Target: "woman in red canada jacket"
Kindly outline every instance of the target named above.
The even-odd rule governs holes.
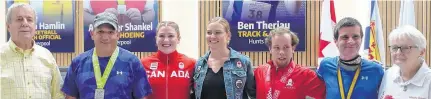
[[[180,53],[178,53],[176,49],[180,39],[179,31],[179,27],[175,22],[167,21],[163,21],[159,23],[157,28],[156,39],[156,44],[159,50],[154,54],[148,57],[142,58],[141,61],[147,73],[148,79],[153,90],[153,94],[148,97],[151,99],[189,99],[190,97],[191,86],[192,84],[193,71],[195,63],[195,59],[190,58]]]

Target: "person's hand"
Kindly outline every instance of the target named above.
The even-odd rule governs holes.
[[[95,17],[95,16],[89,9],[85,8],[83,14],[84,12],[83,16],[84,14],[84,20],[83,18],[84,22],[84,26],[85,25],[93,24]]]
[[[107,10],[106,8],[104,12],[108,12],[113,14],[117,16],[118,16],[118,10],[114,8],[108,8]]]
[[[145,8],[142,14],[142,21],[147,24],[148,24],[154,20],[155,18],[155,13],[154,9],[150,8]]]
[[[140,11],[136,8],[129,8],[126,12],[126,17],[127,15],[130,19],[133,25],[134,24],[142,24],[141,15]]]

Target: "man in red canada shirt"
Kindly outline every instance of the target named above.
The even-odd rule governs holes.
[[[271,31],[269,36],[265,39],[265,43],[269,48],[271,55],[271,60],[266,64],[260,65],[254,72],[256,81],[257,99],[323,99],[325,96],[325,86],[324,82],[320,79],[318,77],[314,71],[302,66],[295,64],[292,57],[296,46],[299,42],[298,38],[295,33],[291,31],[287,28],[278,28]]]
[[[142,58],[141,61],[144,66],[144,68],[147,72],[148,79],[154,94],[149,95],[149,99],[189,99],[192,86],[192,81],[193,73],[195,62],[195,60],[184,55],[176,51],[176,47],[179,42],[180,37],[179,34],[179,29],[177,24],[173,22],[169,21],[163,21],[159,23],[156,35],[156,40],[158,51],[154,54],[148,57]]]

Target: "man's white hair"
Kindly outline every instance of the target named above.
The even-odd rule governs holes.
[[[34,21],[37,21],[37,14],[34,8],[32,7],[31,6],[31,5],[24,3],[15,3],[13,4],[9,7],[7,11],[7,16],[6,14],[7,18],[7,21],[6,19],[7,24],[10,24],[12,20],[11,17],[12,17],[12,13],[11,15],[13,9],[20,7],[27,7],[31,9],[33,11],[34,15]]]
[[[389,34],[389,39],[388,37],[389,43],[390,44],[392,44],[392,42],[390,41],[398,39],[405,38],[409,40],[413,41],[414,44],[412,44],[417,46],[419,50],[424,50],[426,48],[426,44],[427,44],[425,36],[418,30],[414,27],[410,25],[403,25],[405,26],[401,26],[395,29]]]

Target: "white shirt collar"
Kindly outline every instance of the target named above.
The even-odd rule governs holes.
[[[408,81],[403,83],[402,78],[400,74],[400,68],[397,68],[396,73],[396,78],[394,79],[394,83],[400,83],[402,85],[415,84],[413,85],[419,86],[423,86],[423,85],[425,81],[426,80],[422,78],[425,77],[430,71],[431,73],[431,71],[428,66],[425,62],[423,62],[421,67],[420,68],[413,77],[412,79],[408,80]],[[394,64],[393,66],[398,66]]]

